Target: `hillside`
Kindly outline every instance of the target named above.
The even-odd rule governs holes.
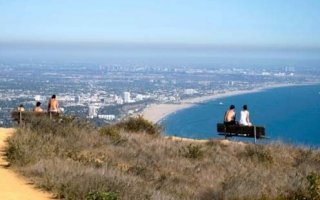
[[[267,145],[257,145],[213,140],[200,142],[189,140],[185,141],[167,139],[161,135],[161,128],[141,118],[132,118],[115,125],[99,129],[82,120],[65,118],[61,121],[51,121],[47,119],[33,119],[31,123],[17,131],[9,140],[7,149],[8,159],[12,167],[31,180],[38,186],[55,194],[57,198],[74,199],[220,199],[320,199],[320,154],[319,150],[300,148],[279,143]]]

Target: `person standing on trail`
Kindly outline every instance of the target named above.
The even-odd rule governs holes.
[[[59,113],[60,109],[59,111],[59,104],[56,98],[56,95],[52,95],[52,96],[48,103],[48,113]]]

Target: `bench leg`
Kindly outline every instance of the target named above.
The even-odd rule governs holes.
[[[256,126],[254,126],[254,143],[256,144],[257,139],[256,134]]]
[[[21,126],[22,120],[22,112],[19,112],[19,123]]]
[[[226,126],[224,126],[224,133],[225,139],[227,139]]]

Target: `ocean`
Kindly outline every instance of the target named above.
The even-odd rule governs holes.
[[[269,89],[255,93],[250,93],[227,97],[206,102],[177,112],[166,117],[161,123],[165,128],[166,135],[170,135],[198,139],[223,138],[223,136],[219,136],[216,131],[216,124],[223,121],[224,113],[232,103],[236,106],[237,120],[239,120],[241,108],[244,104],[248,105],[251,120],[254,125],[263,125],[266,129],[266,136],[271,138],[260,142],[272,142],[279,141],[295,145],[302,145],[314,147],[320,147],[320,85],[305,85],[303,86],[295,86]],[[233,137],[232,140],[247,140]]]

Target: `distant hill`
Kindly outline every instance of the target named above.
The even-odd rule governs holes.
[[[278,143],[265,145],[259,145],[231,142],[226,142],[219,140],[202,141],[171,139],[166,138],[161,135],[161,127],[139,117],[128,119],[112,126],[107,126],[99,129],[91,124],[81,119],[67,118],[54,121],[44,118],[34,119],[24,127],[18,129],[15,135],[8,140],[9,146],[6,152],[12,167],[31,180],[38,186],[56,194],[58,198],[69,199],[172,199],[301,199],[320,199],[320,151]]]

